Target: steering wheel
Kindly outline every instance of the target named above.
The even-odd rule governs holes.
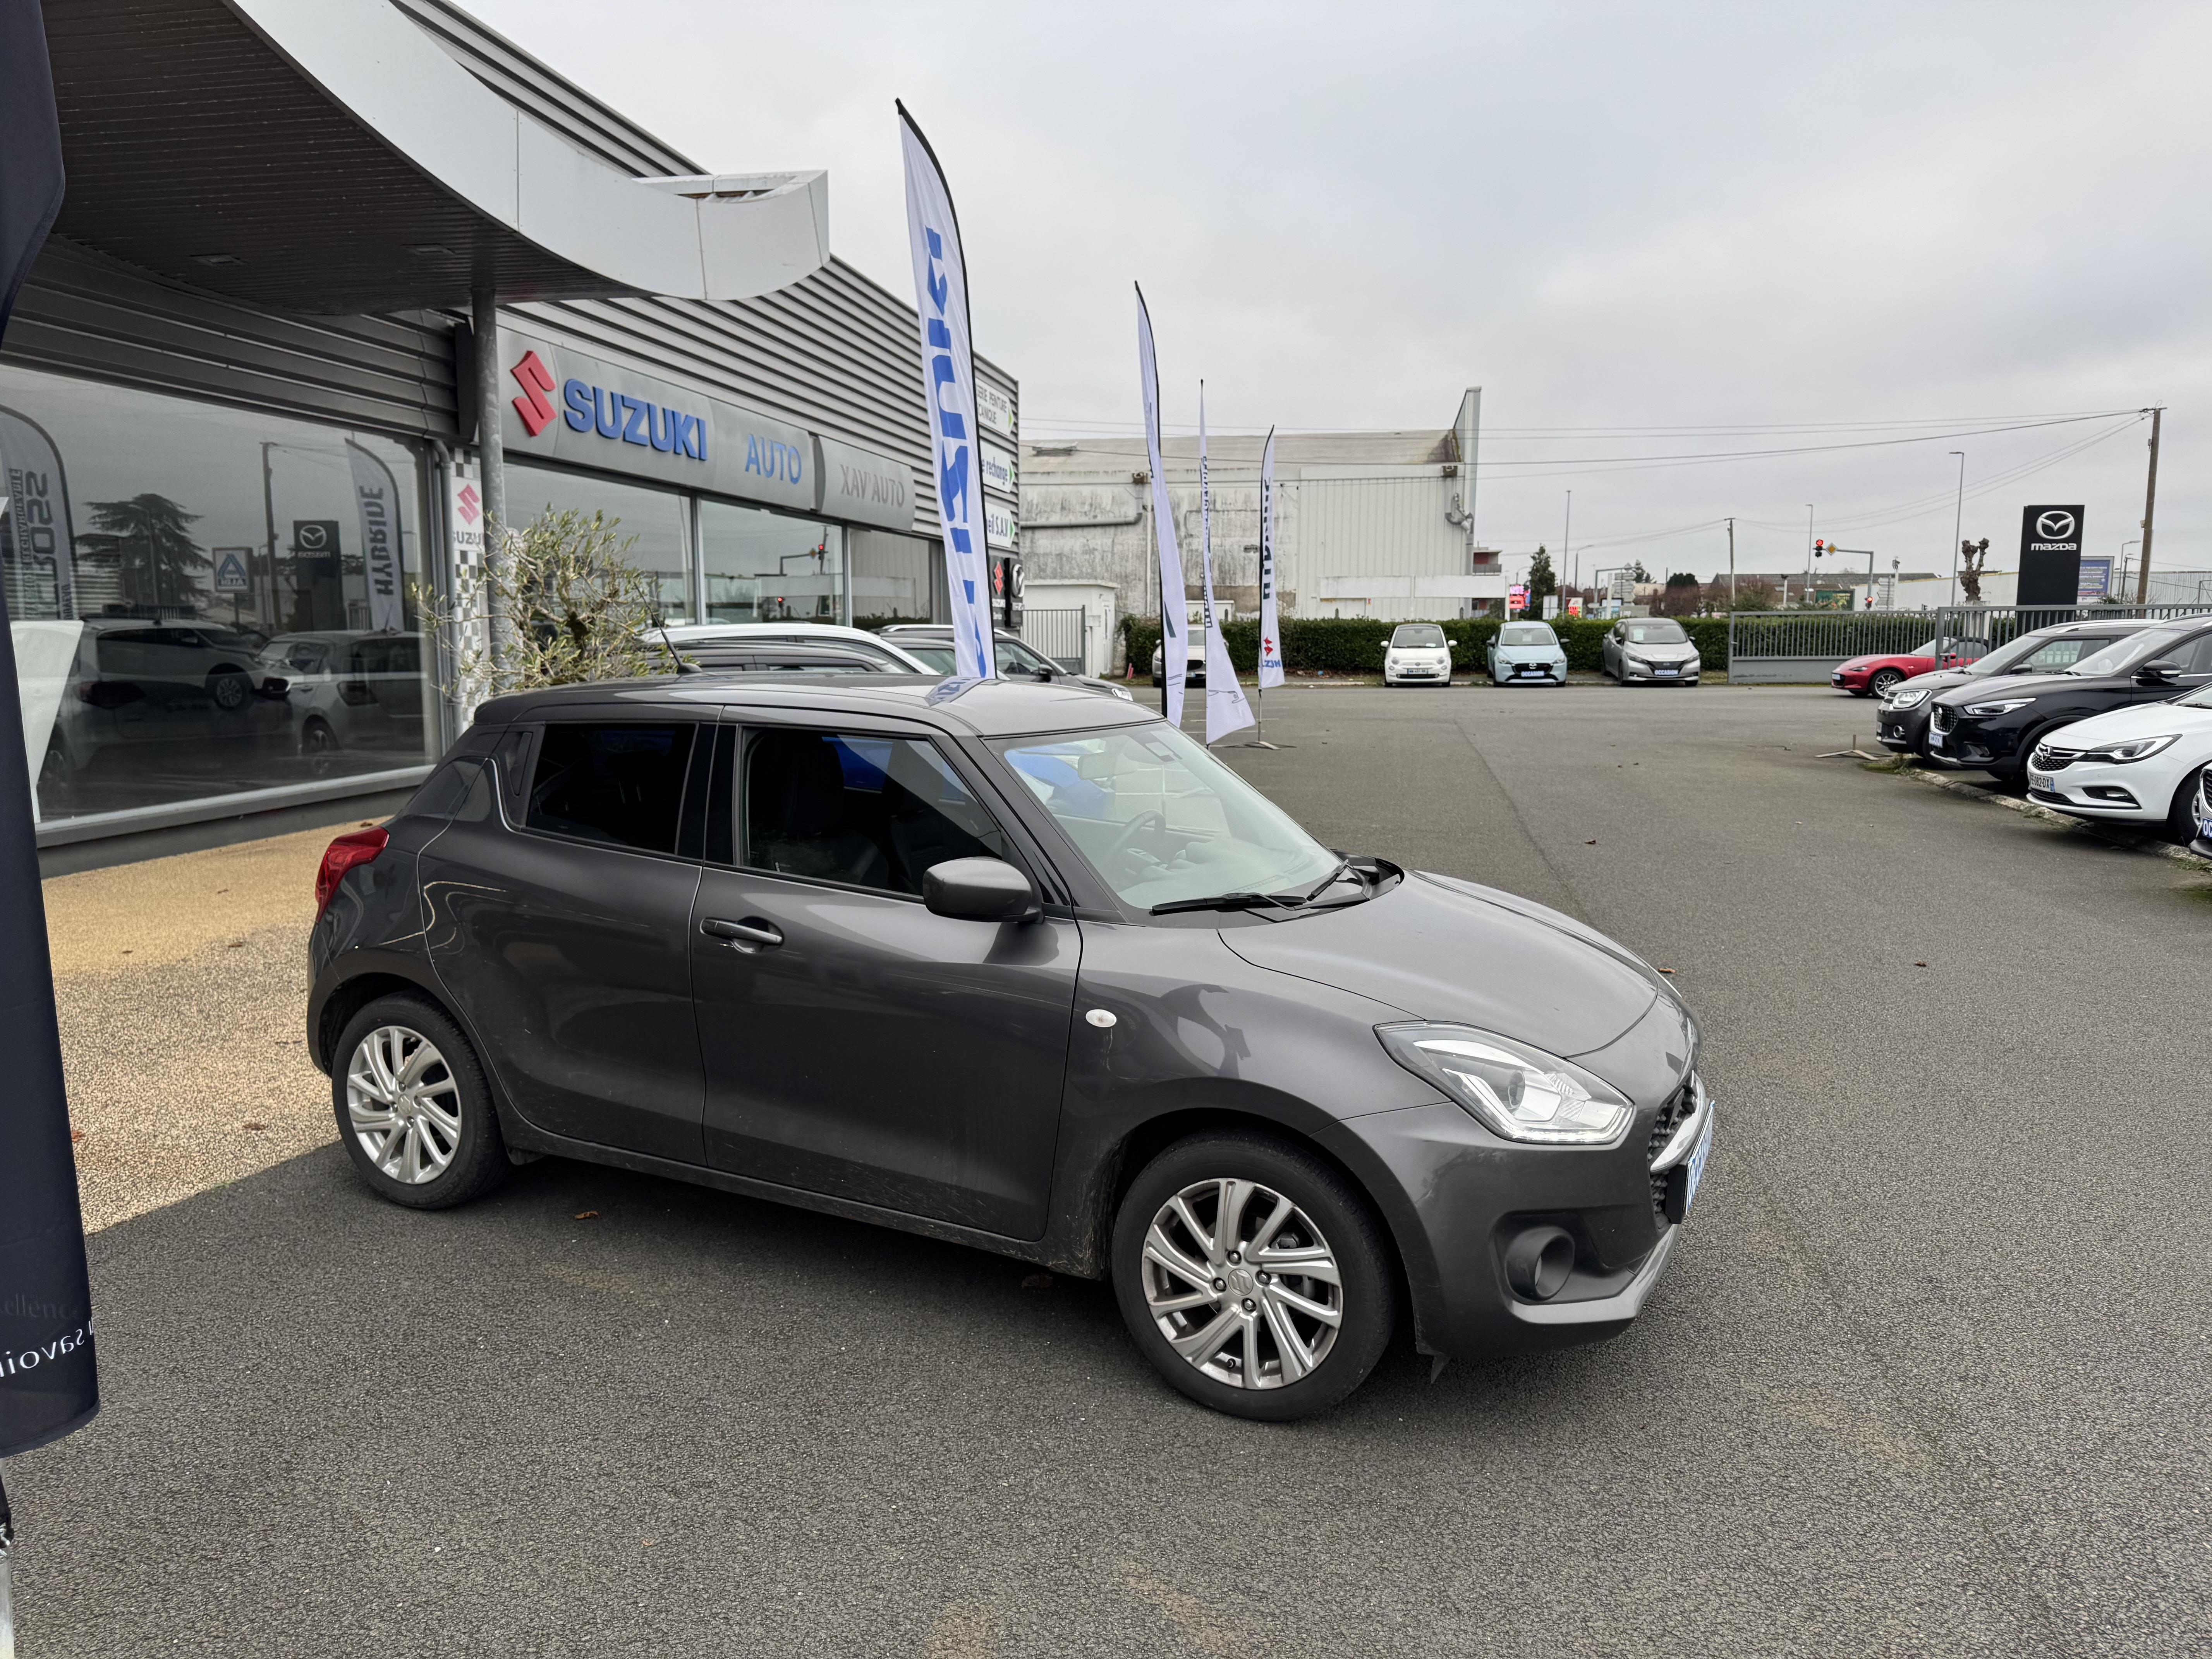
[[[1169,827],[1163,814],[1156,810],[1149,810],[1131,819],[1108,849],[1105,857],[1109,860],[1117,858],[1128,850],[1140,830],[1149,829],[1155,832],[1165,832]]]

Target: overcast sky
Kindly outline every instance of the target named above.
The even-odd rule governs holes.
[[[2155,567],[2212,569],[2212,259],[2203,177],[2212,127],[2212,6],[2177,4],[1531,5],[730,5],[683,0],[466,0],[486,21],[716,171],[827,167],[836,252],[899,294],[911,291],[893,98],[904,97],[946,167],[963,220],[978,347],[1019,378],[1024,437],[1136,429],[1133,280],[1144,283],[1158,336],[1166,418],[1190,426],[1201,374],[1216,428],[1444,427],[1468,384],[1485,388],[1479,536],[1516,557],[1560,540],[1567,490],[1583,570],[1628,558],[1707,574],[1725,562],[1722,517],[1736,515],[1740,568],[1802,568],[1809,501],[1818,533],[1915,568],[1948,569],[1956,460],[1966,450],[1966,534],[1989,537],[2012,568],[2023,503],[2085,502],[2089,554],[2140,534],[2148,424],[2093,419],[2001,434],[1996,425],[2166,404]],[[1848,444],[1821,453],[1658,465],[1620,459]],[[2108,434],[2037,471],[2021,469]]]

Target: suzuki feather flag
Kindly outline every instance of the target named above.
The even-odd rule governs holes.
[[[1284,684],[1284,664],[1279,627],[1276,586],[1273,465],[1274,461],[1274,433],[1272,427],[1264,447],[1261,473],[1259,543],[1260,642],[1256,681],[1261,691]]]
[[[940,526],[943,532],[956,653],[956,679],[988,678],[995,674],[981,466],[977,449],[976,399],[967,280],[954,206],[933,149],[899,102],[910,246],[917,298],[925,396],[930,410]]]
[[[1210,479],[1202,380],[1200,391],[1199,449],[1200,456],[1201,551],[1204,601],[1206,742],[1209,745],[1231,732],[1255,723],[1236,675],[1221,629],[1216,603],[1211,553],[1210,516]]]
[[[36,848],[30,773],[23,744],[11,737],[0,744],[0,1056],[5,1056],[7,1083],[0,1091],[0,1458],[22,1453],[65,1434],[94,1415],[99,1405],[88,1284]],[[34,0],[0,0],[0,336],[18,292],[61,204],[64,181],[61,146],[41,16]],[[0,731],[15,732],[21,720],[13,627],[0,630]],[[7,1509],[0,1492],[0,1646],[7,1646]],[[27,501],[3,507],[28,531],[33,522]]]
[[[369,626],[372,632],[397,633],[404,627],[403,578],[397,507],[399,498],[396,480],[380,459],[349,438],[346,444],[358,511],[369,605]]]
[[[1140,286],[1137,290],[1140,378],[1161,598],[1162,665],[1164,691],[1163,707],[1167,720],[1181,725],[1187,662],[1187,611],[1181,558],[1162,459],[1158,374],[1152,332]]]

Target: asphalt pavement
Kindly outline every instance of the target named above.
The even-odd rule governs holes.
[[[1865,707],[1813,689],[1287,690],[1268,698],[1270,750],[1221,751],[1331,844],[1504,886],[1580,915],[1671,970],[1702,1021],[1722,1116],[1707,1182],[1660,1291],[1627,1335],[1595,1348],[1431,1371],[1403,1343],[1343,1409],[1287,1428],[1212,1415],[1156,1382],[1126,1340],[1109,1291],[986,1255],[665,1182],[546,1160],[468,1209],[418,1216],[367,1196],[332,1144],[103,1231],[92,1242],[106,1410],[85,1432],[8,1467],[21,1531],[17,1604],[26,1654],[1252,1655],[2187,1654],[2212,1649],[2212,1304],[2203,1264],[2212,1145],[2204,1133],[2212,880],[1984,804],[1816,756],[1869,727]]]

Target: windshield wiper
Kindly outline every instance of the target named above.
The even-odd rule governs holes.
[[[1352,870],[1352,861],[1349,856],[1340,855],[1336,865],[1322,880],[1302,895],[1296,902],[1300,905],[1309,904],[1349,871],[1357,879],[1357,872]]]
[[[1294,908],[1301,901],[1292,897],[1272,896],[1252,891],[1238,891],[1208,896],[1174,901],[1151,907],[1149,913],[1153,915],[1206,910],[1237,910],[1267,906]]]

